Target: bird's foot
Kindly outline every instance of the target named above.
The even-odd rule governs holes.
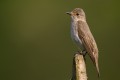
[[[83,51],[77,51],[77,53],[80,53],[78,54],[83,55],[82,52]]]
[[[78,53],[84,56],[85,56],[87,52],[84,50],[82,51],[77,51]]]

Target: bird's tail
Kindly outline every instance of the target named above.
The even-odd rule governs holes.
[[[95,59],[95,66],[97,70],[98,76],[99,78],[100,76],[99,67],[98,63],[98,59]]]
[[[98,55],[95,55],[94,57],[90,55],[90,57],[92,61],[95,66],[97,71],[98,77],[100,77],[99,67],[98,62]]]

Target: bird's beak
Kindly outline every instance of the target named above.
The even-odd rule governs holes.
[[[66,12],[66,14],[71,15],[71,12]]]

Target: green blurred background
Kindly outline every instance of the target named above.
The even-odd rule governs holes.
[[[120,1],[118,0],[11,0],[13,1],[7,0],[1,0],[0,3],[0,80],[69,80],[71,76],[73,54],[77,51],[77,47],[76,46],[72,41],[70,37],[70,16],[66,15],[65,12],[70,11],[77,7],[79,7],[83,8],[85,12],[87,17],[87,21],[95,38],[99,48],[99,63],[101,75],[101,80],[120,80],[119,74],[120,62],[120,57],[119,59],[120,53],[120,5]],[[95,68],[90,60],[90,59],[87,55],[87,64],[88,80],[97,80],[97,76]]]

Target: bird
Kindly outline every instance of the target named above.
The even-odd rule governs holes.
[[[80,49],[82,54],[83,55],[85,56],[87,53],[95,66],[98,74],[98,78],[100,75],[98,61],[98,48],[95,40],[87,23],[86,18],[85,12],[84,12],[82,8],[76,8],[70,12],[66,12],[67,14],[71,16],[71,37],[72,39],[77,45]]]

